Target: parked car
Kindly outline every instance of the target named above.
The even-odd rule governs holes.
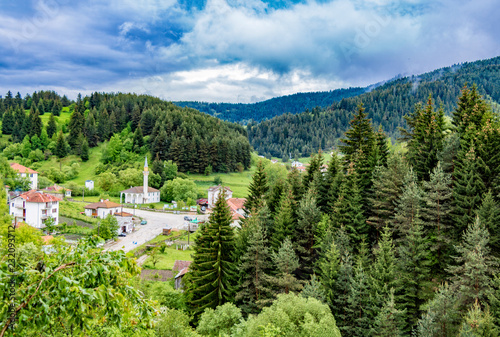
[[[125,232],[120,233],[118,236],[121,237],[126,237],[127,236]]]
[[[184,216],[184,221],[192,221],[192,218],[188,216]]]
[[[142,225],[146,225],[147,223],[147,221],[145,220],[143,220],[139,223]]]

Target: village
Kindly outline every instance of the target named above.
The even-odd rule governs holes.
[[[56,184],[42,189],[38,188],[38,172],[34,170],[17,163],[11,163],[10,167],[22,178],[29,179],[29,191],[12,190],[6,185],[9,212],[16,226],[30,226],[43,232],[44,251],[50,251],[52,239],[60,234],[61,223],[72,220],[81,223],[97,221],[98,227],[105,219],[114,219],[117,225],[112,237],[102,243],[104,250],[121,250],[134,253],[140,266],[147,267],[146,259],[152,260],[154,269],[143,268],[143,274],[147,278],[155,277],[165,281],[175,278],[175,289],[182,288],[181,279],[188,271],[190,260],[174,260],[164,269],[155,269],[158,257],[154,255],[158,246],[172,246],[184,257],[190,258],[190,248],[200,225],[208,220],[212,208],[216,203],[223,187],[225,197],[232,215],[232,226],[236,228],[245,216],[244,205],[246,198],[233,198],[233,192],[229,187],[220,185],[208,187],[207,197],[196,200],[196,206],[181,206],[175,201],[163,205],[163,209],[152,209],[147,205],[160,202],[160,190],[149,186],[148,178],[150,173],[146,157],[144,164],[142,186],[133,186],[120,192],[120,203],[104,199],[89,203],[72,197],[72,191]],[[77,219],[60,215],[62,203],[69,203],[82,210]],[[85,180],[85,188],[91,192],[94,188],[94,180]],[[74,240],[65,240],[71,244],[76,244]],[[150,250],[155,250],[151,255]]]

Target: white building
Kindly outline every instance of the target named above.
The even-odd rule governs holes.
[[[298,167],[296,168],[304,166],[304,164],[298,161],[294,161],[291,163],[291,167]]]
[[[154,188],[148,186],[148,178],[149,172],[147,160],[146,156],[143,174],[143,186],[136,186],[120,192],[120,204],[122,201],[122,197],[125,196],[124,203],[141,204],[146,204],[160,202],[160,191]]]
[[[97,218],[97,217],[102,218],[106,218],[110,214],[112,215],[116,213],[119,213],[122,206],[114,202],[107,200],[102,200],[96,203],[92,203],[84,206],[86,216]]]
[[[94,181],[92,180],[86,180],[85,183],[85,189],[86,187],[89,191],[94,189]]]
[[[52,195],[32,190],[20,195],[10,200],[9,205],[9,213],[13,216],[16,223],[21,221],[25,222],[31,226],[37,228],[45,228],[45,221],[49,218],[54,218],[54,224],[57,225],[59,218],[59,203],[60,199]]]
[[[24,166],[17,163],[11,163],[10,166],[14,171],[18,172],[19,175],[24,178],[28,177],[30,179],[31,183],[31,189],[35,191],[38,187],[38,172]]]
[[[208,188],[208,204],[211,208],[212,207],[214,206],[219,197],[220,191],[222,187],[220,185]],[[232,198],[232,190],[228,187],[224,187],[226,196],[226,200],[230,198]]]
[[[125,212],[119,212],[114,214],[114,215],[118,222],[119,227],[118,231],[118,235],[119,234],[123,232],[130,233],[135,229],[133,214],[132,214]]]

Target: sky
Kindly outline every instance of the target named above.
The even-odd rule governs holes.
[[[77,1],[61,0],[2,1],[0,12],[0,95],[10,91],[23,95],[41,90],[54,90],[71,98],[93,92],[132,92],[152,95],[168,100],[186,100],[249,103],[298,92],[333,90],[353,86],[365,86],[403,75],[415,75],[446,66],[500,55],[500,8],[496,0],[331,0],[302,1],[296,0],[271,1],[257,0],[83,0]]]

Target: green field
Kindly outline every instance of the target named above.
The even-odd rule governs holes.
[[[165,253],[158,253],[160,258],[155,267],[151,261],[151,257],[147,258],[142,267],[145,269],[162,269],[171,270],[173,267],[176,259],[177,260],[192,261],[192,255],[194,251],[193,249],[185,250],[179,250],[175,249],[175,245],[170,246],[165,249]]]

